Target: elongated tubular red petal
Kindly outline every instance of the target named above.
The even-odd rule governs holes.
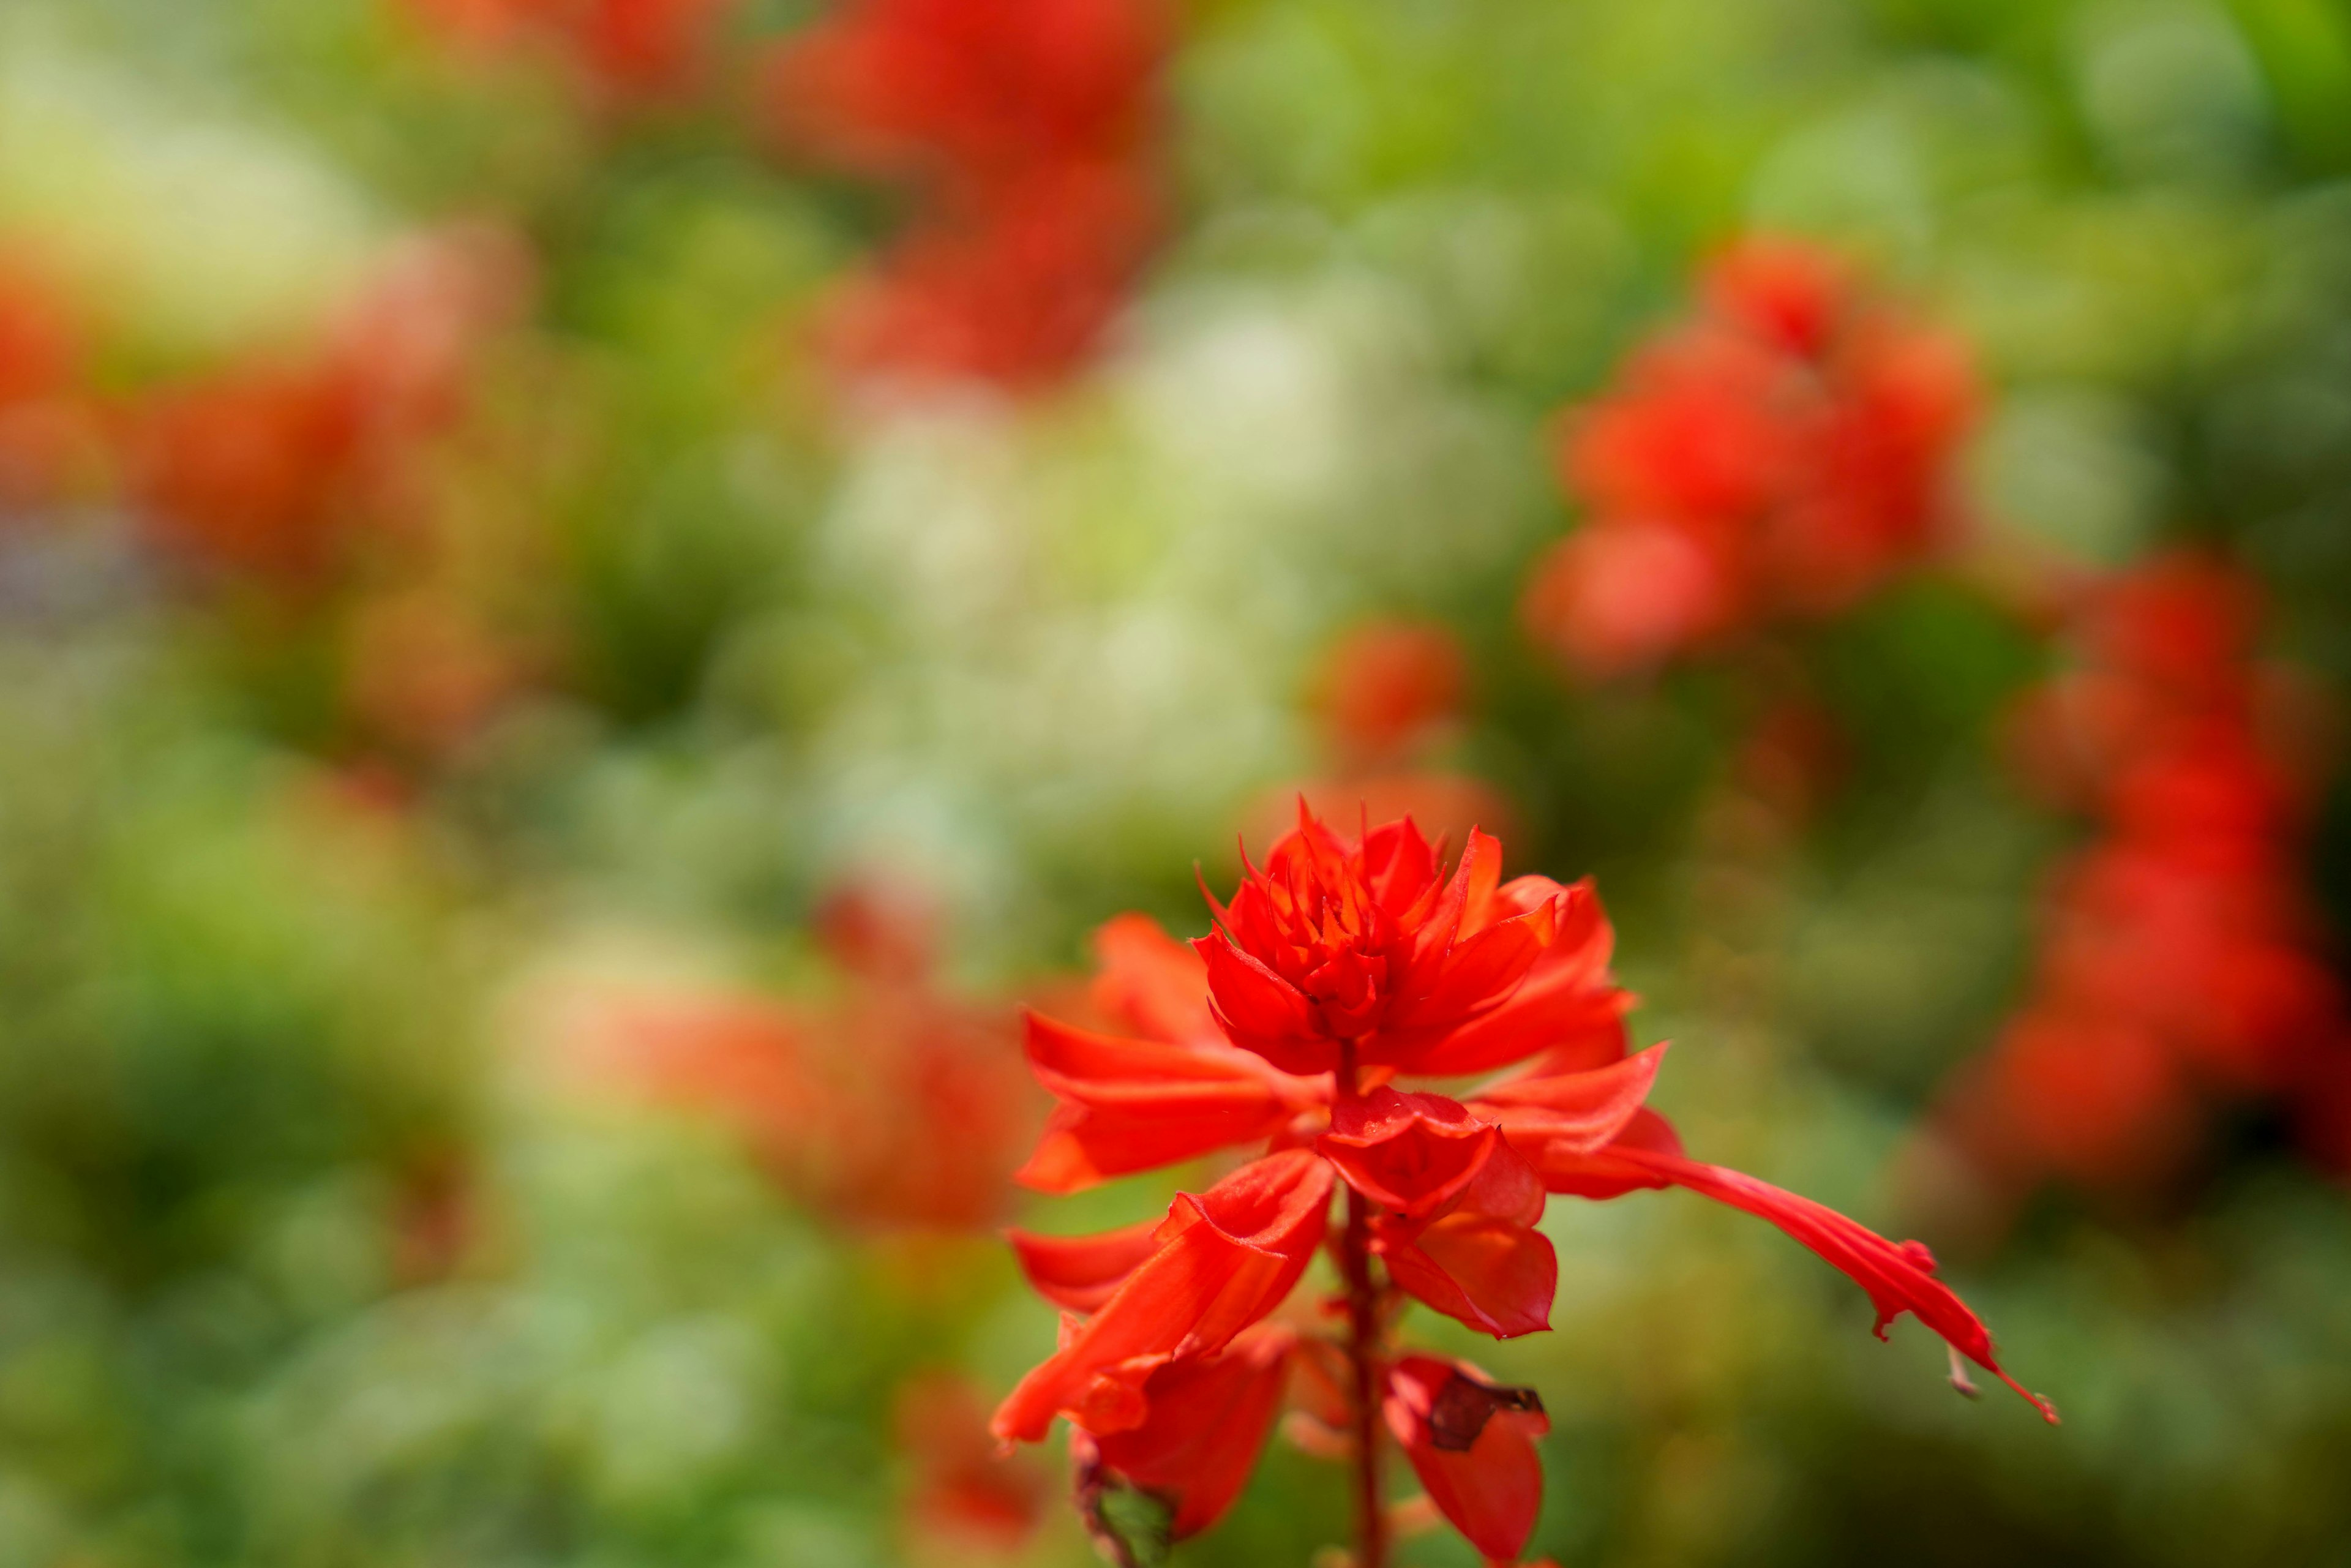
[[[1179,1354],[1210,1354],[1277,1306],[1297,1282],[1324,1237],[1333,1176],[1328,1165],[1308,1150],[1293,1150],[1268,1156],[1239,1169],[1200,1195],[1180,1195],[1156,1233],[1159,1245],[1055,1354],[1030,1372],[998,1408],[990,1427],[1001,1440],[1037,1441],[1060,1414],[1099,1436],[1138,1426],[1148,1414],[1142,1388],[1154,1371]]]
[[[1454,1363],[1427,1356],[1406,1356],[1392,1369],[1383,1414],[1433,1503],[1482,1554],[1506,1562],[1515,1561],[1531,1535],[1541,1505],[1542,1474],[1534,1439],[1548,1430],[1548,1420],[1538,1411],[1494,1410],[1467,1448],[1447,1447],[1429,1416],[1446,1385],[1462,1372]]]
[[[1280,1409],[1295,1334],[1277,1325],[1261,1324],[1246,1332],[1217,1354],[1177,1359],[1155,1371],[1143,1388],[1149,1413],[1140,1426],[1095,1438],[1102,1461],[1135,1485],[1175,1499],[1172,1538],[1183,1540],[1210,1527],[1227,1511],[1244,1488]]]
[[[1676,1148],[1634,1146],[1623,1139],[1604,1148],[1579,1155],[1563,1147],[1543,1147],[1531,1157],[1550,1190],[1607,1197],[1641,1187],[1680,1186],[1771,1222],[1862,1286],[1877,1313],[1875,1332],[1883,1339],[1888,1322],[1908,1311],[1956,1350],[2024,1397],[2053,1425],[2059,1419],[2053,1404],[2015,1382],[1997,1363],[1988,1330],[1949,1287],[1936,1278],[1933,1255],[1917,1241],[1896,1243],[1821,1204],[1733,1170],[1688,1159]],[[1663,1119],[1644,1112],[1660,1128]],[[1646,1141],[1657,1141],[1651,1128]]]
[[[1045,1236],[1012,1228],[1004,1233],[1028,1281],[1040,1296],[1067,1310],[1083,1314],[1097,1311],[1136,1268],[1157,1249],[1160,1220],[1149,1219],[1106,1232],[1073,1237]]]
[[[1527,1074],[1477,1090],[1470,1103],[1472,1113],[1495,1122],[1520,1142],[1537,1137],[1575,1153],[1590,1153],[1614,1141],[1639,1112],[1652,1086],[1667,1047],[1662,1043],[1611,1065],[1580,1072]]]

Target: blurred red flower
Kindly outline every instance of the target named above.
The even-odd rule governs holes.
[[[2317,922],[2296,872],[2305,789],[2264,721],[2265,673],[2254,657],[2260,603],[2249,580],[2214,559],[2185,554],[2162,557],[2090,589],[2069,633],[2076,662],[2023,699],[2011,727],[2022,771],[2045,796],[2089,814],[2097,835],[2058,870],[2043,902],[2041,948],[2032,997],[1985,1061],[1962,1074],[1946,1104],[1945,1126],[1983,1169],[2020,1186],[2053,1176],[2093,1189],[2140,1191],[2177,1172],[2195,1145],[2201,1106],[2218,1098],[2324,1092],[2351,1041],[2339,984],[2316,953]]]
[[[1456,636],[1440,623],[1397,619],[1373,621],[1350,629],[1331,645],[1311,682],[1308,698],[1327,766],[1322,772],[1268,792],[1249,805],[1243,821],[1245,836],[1261,841],[1285,832],[1301,797],[1320,816],[1381,821],[1408,818],[1447,842],[1462,842],[1474,827],[1506,828],[1514,816],[1509,802],[1493,787],[1476,777],[1436,765],[1432,757],[1459,728],[1467,696],[1468,660]]]
[[[93,476],[101,465],[102,423],[87,389],[87,347],[75,310],[47,270],[23,256],[0,254],[0,511],[48,504]]]
[[[149,392],[126,411],[124,463],[131,496],[166,549],[207,566],[291,583],[315,580],[332,567],[358,532],[415,528],[415,465],[424,444],[460,418],[482,342],[517,308],[527,270],[516,240],[488,226],[459,226],[420,237],[398,252],[342,313],[322,344],[306,353],[250,361]]]
[[[598,1076],[733,1123],[788,1191],[815,1207],[855,1226],[944,1230],[980,1228],[1000,1218],[1019,1146],[1036,1128],[1035,1098],[1019,1061],[1008,1012],[947,995],[935,979],[927,916],[915,899],[864,882],[836,891],[820,915],[819,928],[841,986],[831,1003],[800,1006],[749,995],[647,996],[611,1002],[598,1027]]]
[[[987,1408],[977,1386],[965,1375],[942,1372],[916,1375],[899,1390],[894,1409],[897,1445],[911,1471],[906,1510],[909,1527],[951,1551],[1008,1553],[1019,1550],[1030,1537],[1040,1515],[1045,1491],[1044,1479],[1019,1456],[1003,1453],[987,1430]]]
[[[1052,383],[1093,353],[1155,245],[1163,224],[1156,85],[1171,41],[1168,19],[1155,0],[852,0],[832,16],[775,48],[763,71],[768,119],[789,151],[846,172],[896,183],[910,193],[915,214],[879,264],[836,298],[822,331],[832,356],[852,371],[924,379],[976,379],[1018,389]]]
[[[1636,670],[1782,620],[1841,612],[1945,542],[1957,520],[1951,470],[1979,402],[1966,350],[1953,337],[1903,316],[1863,287],[1834,257],[1798,241],[1750,237],[1717,257],[1705,273],[1700,314],[1635,352],[1614,388],[1562,423],[1557,455],[1563,488],[1588,509],[1585,526],[1552,549],[1529,584],[1521,612],[1530,631],[1584,674],[1600,678]]]
[[[1378,1340],[1400,1294],[1499,1339],[1547,1328],[1558,1263],[1540,1222],[1548,1191],[1604,1199],[1641,1188],[1681,1186],[1770,1220],[1864,1285],[1885,1323],[1907,1310],[2003,1382],[1984,1328],[1939,1281],[1923,1246],[1888,1241],[1809,1200],[1683,1155],[1670,1126],[1643,1105],[1664,1048],[1629,1054],[1622,1018],[1628,999],[1609,977],[1610,929],[1592,890],[1532,876],[1501,882],[1499,845],[1475,832],[1450,874],[1409,820],[1343,839],[1301,807],[1298,826],[1215,912],[1216,930],[1186,946],[1134,915],[1104,928],[1095,1003],[1133,1034],[1099,1034],[1031,1015],[1029,1056],[1060,1106],[1021,1180],[1048,1191],[1071,1192],[1117,1174],[1252,1144],[1265,1152],[1196,1194],[1180,1195],[1165,1218],[1085,1238],[1012,1237],[1031,1285],[1065,1311],[1062,1344],[998,1407],[993,1427],[1006,1440],[1040,1440],[1058,1415],[1071,1421],[1082,1474],[1111,1475],[1170,1500],[1180,1536],[1207,1527],[1230,1501],[1269,1429],[1281,1362],[1335,1354],[1289,1329],[1264,1326],[1327,1241],[1347,1281],[1353,1393],[1319,1374],[1322,1406],[1342,1398],[1359,1458],[1374,1455],[1381,1421],[1402,1445],[1437,1506],[1489,1558],[1510,1559],[1523,1547],[1540,1499],[1540,1402],[1432,1357],[1388,1358]],[[1399,1077],[1450,1077],[1520,1068],[1458,1097],[1396,1087]],[[1329,1204],[1348,1191],[1345,1227],[1333,1232]]]

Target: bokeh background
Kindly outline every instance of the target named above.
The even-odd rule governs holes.
[[[1516,869],[1600,878],[1643,1038],[1677,1041],[1659,1095],[1697,1149],[1927,1242],[2065,1426],[1952,1396],[1929,1335],[1874,1342],[1861,1294],[1775,1233],[1674,1194],[1551,1209],[1563,1270],[1553,1333],[1468,1352],[1550,1404],[1542,1550],[1562,1563],[2351,1563],[2351,1080],[2331,933],[2351,926],[2351,809],[2335,760],[2351,650],[2351,12],[2335,0],[13,0],[0,10],[0,1565],[1072,1564],[1091,1560],[1050,1455],[992,1456],[984,1412],[1055,1333],[993,1237],[1001,1222],[1091,1228],[1164,1207],[1176,1177],[1040,1204],[1005,1180],[1042,1113],[1019,1065],[1015,1009],[1081,985],[1091,929],[1125,908],[1203,930],[1193,868],[1221,886],[1295,797],[1500,831]],[[1675,544],[1757,507],[1848,503],[1865,468],[1894,544],[1834,591],[1702,613]],[[1239,1508],[1178,1563],[1301,1565],[1344,1533],[1341,1473],[1277,1442]],[[1771,367],[1672,350],[1747,310],[1827,298],[1904,370],[1888,381],[1790,326]],[[1780,267],[1726,305],[1722,255],[1761,235]],[[1851,559],[1833,530],[1778,566],[1800,588]],[[1598,590],[1562,567],[1647,528]],[[1726,474],[1780,500],[1660,501]],[[1440,1533],[1406,1560],[1468,1563]]]

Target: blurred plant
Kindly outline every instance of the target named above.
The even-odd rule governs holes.
[[[1070,1419],[1080,1504],[1098,1539],[1130,1564],[1134,1530],[1105,1507],[1121,1486],[1162,1499],[1170,1511],[1156,1528],[1177,1539],[1212,1525],[1236,1498],[1272,1425],[1292,1362],[1338,1364],[1321,1400],[1335,1428],[1322,1448],[1351,1453],[1355,1471],[1358,1568],[1385,1568],[1391,1523],[1382,1479],[1384,1423],[1438,1510],[1489,1560],[1515,1560],[1533,1529],[1542,1490],[1534,1440],[1549,1425],[1533,1390],[1498,1385],[1468,1364],[1392,1350],[1394,1321],[1407,1297],[1499,1340],[1547,1328],[1558,1274],[1553,1245],[1538,1228],[1548,1190],[1596,1199],[1679,1185],[1771,1221],[1863,1284],[1885,1323],[1911,1311],[1950,1345],[1953,1382],[1967,1392],[1962,1354],[2005,1381],[1982,1325],[1938,1281],[1923,1245],[1889,1242],[1829,1209],[1730,1170],[1686,1159],[1670,1125],[1644,1104],[1665,1048],[1629,1054],[1622,1016],[1630,999],[1608,977],[1612,934],[1593,889],[1531,875],[1500,883],[1499,843],[1474,833],[1451,877],[1409,819],[1343,840],[1301,805],[1299,825],[1215,912],[1217,929],[1186,947],[1143,915],[1123,916],[1100,933],[1096,1006],[1138,1036],[1110,1036],[1030,1015],[1028,1054],[1061,1104],[1020,1179],[1044,1192],[1074,1192],[1113,1176],[1266,1140],[1268,1152],[1196,1195],[1179,1195],[1166,1218],[1087,1238],[1012,1237],[1029,1282],[1067,1312],[1061,1348],[1007,1396],[993,1425],[1007,1440],[1041,1440],[1057,1416]],[[1327,1239],[1343,1282],[1343,1337],[1327,1343],[1274,1315]],[[1521,1063],[1527,1069],[1454,1098],[1394,1088],[1398,1077],[1459,1078]],[[1331,1234],[1329,1203],[1340,1184],[1349,1191],[1343,1228]]]
[[[1831,254],[1797,240],[1750,236],[1721,254],[1706,270],[1698,315],[1640,347],[1623,369],[1618,386],[1562,421],[1556,451],[1562,486],[1590,509],[1587,523],[1546,556],[1521,600],[1530,632],[1589,678],[1613,677],[1750,637],[1780,622],[1839,613],[1947,542],[1958,517],[1952,467],[1979,402],[1968,355],[1958,340],[1889,306]]]
[[[764,69],[767,109],[781,143],[799,157],[907,191],[915,209],[904,230],[870,272],[837,295],[823,330],[831,355],[856,372],[923,381],[972,379],[1025,390],[1062,379],[1094,353],[1157,241],[1164,223],[1157,81],[1172,40],[1157,0],[852,0],[833,17],[776,47]]]
[[[2211,1104],[2306,1092],[2319,1096],[2302,1109],[2321,1118],[2351,1059],[2351,1030],[2339,984],[2316,953],[2316,920],[2298,870],[2313,794],[2308,715],[2289,672],[2256,662],[2261,598],[2243,573],[2213,558],[2175,553],[2090,585],[2065,634],[2075,661],[2022,701],[2011,727],[2022,771],[2051,803],[2088,815],[2097,836],[2057,870],[2045,894],[2033,991],[1987,1057],[1966,1070],[1943,1112],[1944,1128],[1994,1186],[2012,1195],[2053,1176],[2109,1195],[2147,1191],[2181,1173]]]

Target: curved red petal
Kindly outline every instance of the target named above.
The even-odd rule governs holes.
[[[1196,940],[1194,946],[1205,961],[1213,1015],[1233,1043],[1265,1058],[1282,1071],[1301,1075],[1328,1071],[1338,1064],[1338,1045],[1317,1028],[1311,1004],[1300,991],[1252,956],[1237,948],[1219,933]]]
[[[1426,1226],[1413,1241],[1380,1248],[1395,1285],[1430,1307],[1495,1338],[1510,1338],[1547,1330],[1558,1277],[1557,1255],[1550,1239],[1532,1228],[1478,1214],[1463,1212],[1444,1216]]]
[[[1295,1336],[1286,1329],[1263,1324],[1240,1335],[1217,1354],[1185,1358],[1159,1368],[1143,1387],[1149,1413],[1141,1426],[1095,1438],[1101,1461],[1134,1484],[1174,1499],[1173,1539],[1186,1539],[1211,1526],[1228,1511],[1247,1482],[1278,1415]]]
[[[1500,1142],[1495,1127],[1474,1118],[1461,1104],[1437,1094],[1403,1092],[1382,1085],[1333,1109],[1331,1130],[1317,1140],[1316,1150],[1334,1166],[1351,1186],[1380,1204],[1408,1216],[1425,1218],[1454,1200],[1478,1176]]]
[[[1729,1168],[1690,1160],[1675,1146],[1639,1146],[1623,1139],[1585,1155],[1548,1149],[1533,1160],[1550,1190],[1610,1197],[1642,1187],[1682,1186],[1771,1222],[1863,1287],[1877,1313],[1876,1331],[1883,1339],[1887,1323],[1907,1311],[1958,1351],[2026,1398],[2053,1425],[2059,1419],[2053,1405],[2020,1385],[1999,1366],[1987,1328],[1949,1287],[1935,1277],[1936,1263],[1928,1249],[1916,1241],[1895,1243],[1825,1206]],[[1656,1125],[1643,1130],[1654,1141],[1656,1128],[1672,1136],[1662,1119],[1645,1112]]]
[[[1480,1089],[1471,1103],[1475,1113],[1501,1125],[1519,1143],[1535,1137],[1563,1145],[1570,1154],[1590,1153],[1612,1142],[1640,1111],[1658,1071],[1666,1046],[1662,1043],[1607,1067],[1564,1073],[1532,1073]]]
[[[1154,1372],[1179,1355],[1212,1354],[1281,1302],[1302,1273],[1324,1237],[1332,1177],[1329,1166],[1307,1150],[1294,1150],[1254,1161],[1199,1195],[1180,1195],[1155,1233],[1160,1243],[1056,1354],[1029,1373],[998,1408],[990,1427],[1000,1439],[1036,1441],[1059,1414],[1101,1436],[1141,1425],[1149,1409],[1142,1389]]]
[[[1100,1308],[1132,1272],[1159,1247],[1156,1235],[1162,1221],[1147,1220],[1105,1232],[1078,1237],[1044,1236],[1012,1228],[1005,1233],[1026,1279],[1040,1295],[1070,1311],[1087,1314]]]

